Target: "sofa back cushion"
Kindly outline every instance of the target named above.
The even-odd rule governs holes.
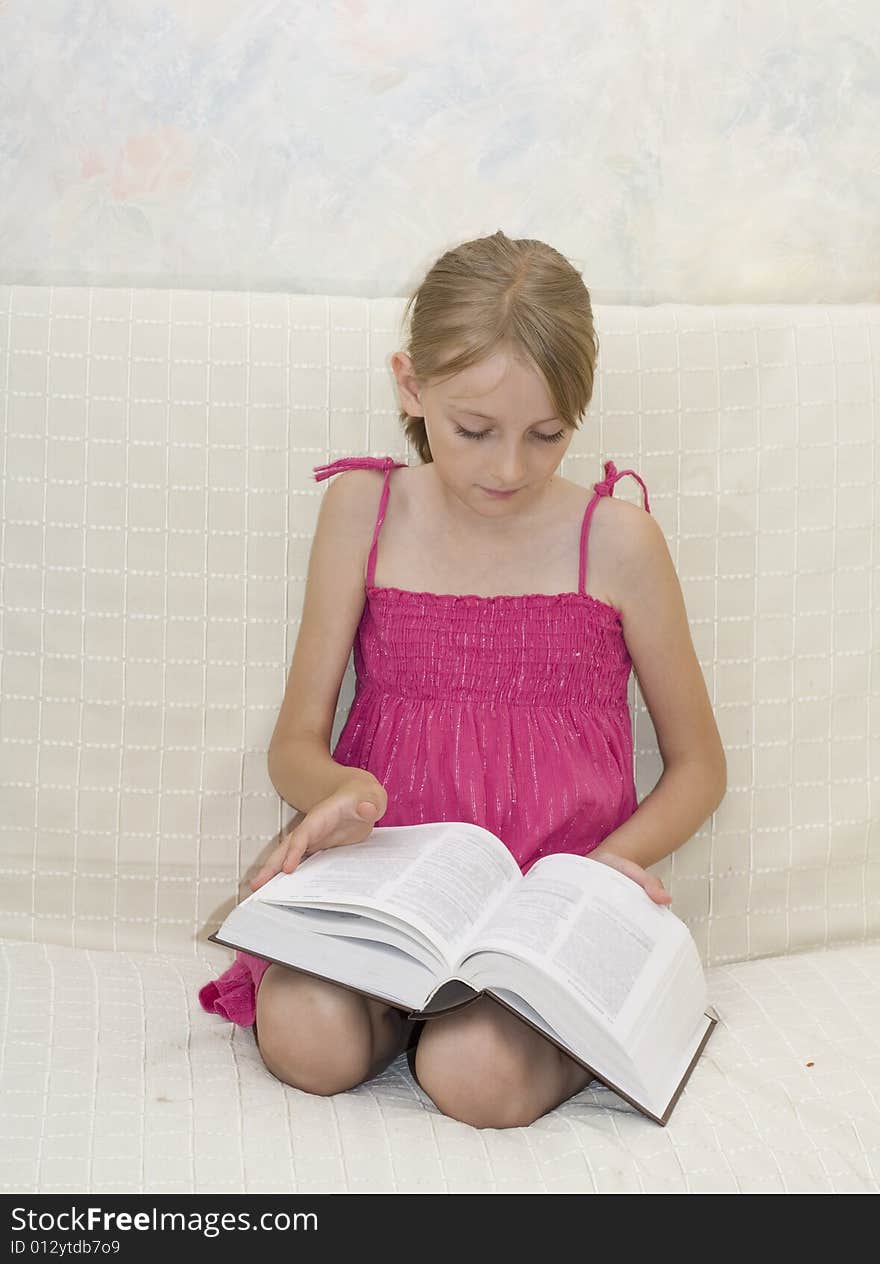
[[[292,815],[268,780],[266,755],[296,638],[312,533],[325,486],[311,479],[312,466],[346,455],[388,455],[413,464],[400,427],[389,356],[404,344],[403,300],[171,290],[0,286],[2,665],[0,708],[0,936],[90,947],[229,954],[203,942],[246,888],[244,875]],[[880,306],[595,307],[600,346],[596,393],[560,473],[586,487],[601,478],[604,459],[640,472],[678,569],[698,654],[727,754],[729,790],[720,808],[694,838],[656,867],[708,965],[823,944],[861,941],[880,933],[880,647],[878,643],[877,382],[880,371]],[[654,731],[632,676],[636,790],[643,799],[662,772]],[[351,659],[340,692],[333,744],[348,712],[355,684]],[[639,484],[624,478],[614,494],[641,503]]]

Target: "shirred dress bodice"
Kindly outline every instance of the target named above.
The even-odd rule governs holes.
[[[366,603],[355,644],[355,670],[362,687],[413,699],[452,699],[523,706],[577,706],[591,709],[626,706],[631,661],[622,633],[618,611],[588,594],[570,593],[486,597],[410,591],[371,585],[366,588]]]

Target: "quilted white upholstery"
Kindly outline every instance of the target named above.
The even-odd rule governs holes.
[[[681,577],[694,639],[728,757],[729,791],[717,814],[682,848],[656,867],[699,945],[721,1021],[665,1130],[593,1086],[527,1130],[475,1130],[441,1116],[413,1082],[403,1057],[371,1084],[327,1100],[283,1087],[262,1068],[251,1035],[199,1010],[195,990],[231,957],[205,940],[239,896],[247,873],[290,817],[267,778],[266,754],[297,632],[312,531],[324,488],[310,479],[312,465],[357,452],[415,460],[404,450],[387,356],[401,344],[404,299],[0,286],[0,943],[7,968],[0,1086],[6,1191],[297,1190],[878,1190],[878,966],[880,936],[877,435],[880,305],[596,308],[601,348],[595,398],[561,472],[586,486],[601,477],[603,459],[640,472]],[[643,799],[662,771],[653,728],[632,678],[636,788]],[[333,730],[336,741],[354,691],[350,661]],[[638,484],[624,479],[614,493],[639,502]]]
[[[194,998],[205,967],[190,957],[0,943],[0,958],[12,979],[3,1052],[4,1090],[0,1112],[2,1188],[8,1192],[359,1192],[876,1192],[880,1185],[880,943],[834,948],[718,966],[709,970],[710,992],[722,1018],[665,1129],[648,1120],[597,1082],[525,1129],[475,1129],[441,1114],[412,1078],[404,1054],[372,1081],[346,1093],[324,1098],[283,1085],[264,1070],[251,1032],[202,1013]]]

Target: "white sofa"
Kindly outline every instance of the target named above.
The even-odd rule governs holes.
[[[2,414],[2,709],[0,713],[0,956],[3,962],[0,1189],[6,1192],[704,1191],[877,1192],[880,1187],[880,703],[878,461],[880,306],[597,307],[601,347],[596,395],[561,473],[587,486],[600,478],[605,458],[641,473],[679,571],[697,648],[728,757],[729,791],[717,814],[682,848],[656,867],[697,940],[720,1021],[665,1129],[596,1084],[525,1129],[480,1131],[443,1116],[413,1081],[404,1055],[371,1083],[330,1098],[285,1087],[263,1068],[251,1034],[199,1009],[196,990],[232,958],[206,938],[244,890],[243,877],[292,814],[268,781],[265,757],[295,641],[312,529],[325,485],[312,481],[312,466],[351,453],[406,459],[388,356],[400,345],[404,300],[183,291],[0,286]],[[637,789],[642,799],[662,771],[653,730],[632,677]],[[341,692],[334,744],[354,692],[351,662]],[[625,478],[614,493],[639,502],[639,485]]]

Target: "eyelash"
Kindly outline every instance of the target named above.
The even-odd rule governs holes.
[[[482,440],[490,431],[476,432],[472,432],[464,429],[456,424],[456,434],[476,440]],[[563,429],[552,435],[538,434],[536,432],[535,437],[544,442],[553,443],[561,441],[565,434],[565,430]]]

